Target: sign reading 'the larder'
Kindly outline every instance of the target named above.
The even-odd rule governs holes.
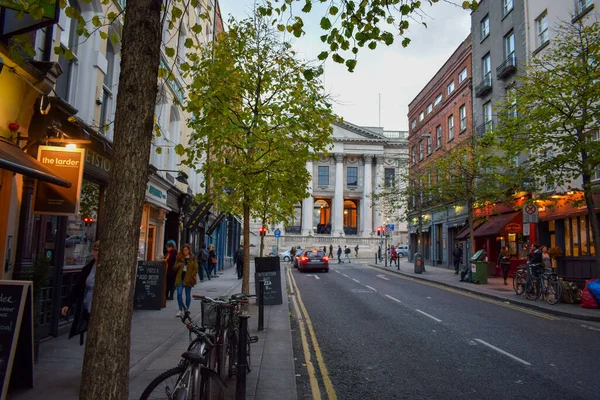
[[[40,214],[62,215],[64,216],[77,215],[79,208],[80,192],[85,159],[85,151],[82,149],[70,149],[54,146],[39,146],[38,155],[38,160],[59,177],[69,182],[72,184],[70,188],[59,187],[50,183],[40,181],[36,181],[34,200],[33,213]]]

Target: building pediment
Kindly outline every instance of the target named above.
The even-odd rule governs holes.
[[[333,123],[333,136],[334,140],[346,141],[370,141],[374,140],[379,141],[385,141],[388,139],[381,134],[365,128],[346,122],[342,122],[338,123]]]

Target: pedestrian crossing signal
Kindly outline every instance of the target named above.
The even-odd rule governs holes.
[[[382,232],[382,230],[381,226],[378,226],[377,229],[377,235],[380,236],[381,236]]]

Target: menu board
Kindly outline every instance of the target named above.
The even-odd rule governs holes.
[[[33,318],[32,281],[0,281],[0,367],[1,399],[5,400],[8,387],[10,382],[21,387],[33,387]]]
[[[163,306],[163,299],[165,296],[166,286],[166,265],[164,261],[140,261],[137,266],[135,287],[134,294],[134,309],[160,310]]]
[[[282,297],[280,261],[278,257],[257,257],[255,260],[255,293],[259,295],[259,281],[265,281],[264,292],[264,305],[279,305],[283,303]]]

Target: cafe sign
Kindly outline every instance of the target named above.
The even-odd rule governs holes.
[[[505,231],[508,233],[522,233],[522,228],[521,224],[517,223],[510,223],[505,226]]]
[[[167,197],[166,193],[161,190],[150,183],[147,186],[146,195],[148,200],[153,200],[153,202],[166,206],[167,204]]]
[[[78,214],[79,210],[80,195],[85,159],[85,149],[70,149],[54,146],[39,146],[37,159],[60,178],[72,184],[70,188],[66,188],[38,180],[37,179],[34,194],[33,213],[37,214],[41,214],[65,216],[73,216]]]

